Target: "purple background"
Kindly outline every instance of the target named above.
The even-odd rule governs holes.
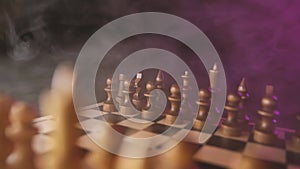
[[[300,46],[300,0],[294,0],[201,0],[164,0],[146,0],[142,1],[122,0],[92,0],[88,1],[72,0],[64,0],[42,1],[32,0],[25,3],[17,1],[10,1],[3,5],[0,14],[4,11],[9,13],[18,33],[29,31],[35,31],[31,28],[48,27],[43,30],[43,37],[34,34],[34,38],[40,43],[44,43],[50,54],[38,56],[35,61],[17,62],[5,61],[1,68],[1,77],[7,77],[1,85],[2,89],[15,87],[12,92],[15,97],[37,103],[37,96],[43,88],[49,87],[51,75],[55,64],[62,60],[75,60],[80,49],[89,36],[105,24],[119,17],[136,12],[152,11],[165,12],[177,15],[186,19],[198,26],[209,38],[219,53],[225,69],[229,91],[234,91],[242,77],[247,77],[247,83],[251,97],[248,106],[248,113],[255,118],[256,111],[259,107],[261,98],[264,94],[265,84],[273,84],[279,99],[279,109],[281,113],[279,125],[294,127],[294,115],[300,112],[299,96],[300,82],[298,78],[300,71]],[[128,44],[124,43],[116,46],[110,54],[116,59],[107,62],[111,64],[118,63],[122,57],[131,52],[146,47],[159,47],[167,49],[177,54],[190,64],[203,82],[201,88],[208,85],[207,75],[195,60],[192,53],[176,42],[168,39],[138,37],[127,40]],[[28,72],[33,74],[37,70],[42,83],[31,83],[25,88],[23,83],[27,83],[30,79],[26,77]],[[104,82],[100,76],[96,85],[99,85],[97,93],[103,95]],[[30,90],[28,97],[23,95],[24,91]],[[109,71],[103,73],[103,77],[110,75]],[[16,71],[21,67],[29,71]],[[21,90],[16,90],[16,86],[22,86]],[[6,23],[4,19],[0,17],[0,22]],[[28,99],[30,97],[35,99]]]

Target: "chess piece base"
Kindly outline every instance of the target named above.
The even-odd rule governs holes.
[[[168,124],[173,124],[176,120],[177,116],[173,116],[173,115],[166,114],[165,119],[165,123]]]
[[[195,119],[194,122],[193,128],[198,130],[201,131],[205,123],[205,121],[200,121],[202,120]]]
[[[221,131],[223,135],[227,136],[231,136],[236,137],[241,136],[242,132],[241,128],[238,126],[231,126],[227,124],[222,124],[221,127]]]
[[[293,135],[291,142],[292,140],[291,144],[292,143],[293,148],[298,150],[299,152],[300,150],[300,137],[298,137],[294,135],[294,137]]]
[[[254,141],[259,142],[257,143],[267,144],[271,144],[271,145],[275,143],[276,141],[276,135],[272,133],[266,133],[262,131],[256,129],[255,131],[254,129],[254,133],[253,137]]]
[[[102,109],[102,111],[107,112],[117,112],[118,111],[113,103],[106,103],[104,102]]]
[[[124,106],[120,105],[119,108],[120,108],[119,113],[124,116],[127,117],[133,117],[137,115],[138,115],[138,111],[130,107],[126,106]]]

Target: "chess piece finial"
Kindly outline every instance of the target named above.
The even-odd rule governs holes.
[[[113,93],[112,86],[112,80],[111,78],[107,78],[106,83],[106,88],[104,89],[107,94],[107,99],[104,101],[103,108],[102,108],[104,112],[117,112],[117,110],[114,104],[112,96],[112,91]]]
[[[155,84],[157,89],[163,89],[163,74],[162,70],[159,70],[155,80],[156,84]]]
[[[197,105],[199,105],[199,108],[197,116],[194,122],[193,128],[198,130],[202,130],[203,127],[207,118],[210,106],[210,98],[211,96],[209,90],[205,89],[200,89],[198,95],[199,97],[199,101],[196,102]]]
[[[17,102],[12,105],[9,118],[10,120],[10,126],[6,130],[6,134],[9,139],[14,143],[14,148],[12,152],[7,159],[7,165],[9,169],[35,169],[34,160],[34,153],[32,149],[32,142],[33,136],[37,134],[37,130],[32,124],[34,118],[36,118],[36,113],[32,107],[23,102]]]
[[[177,84],[173,84],[172,86],[171,84],[170,93],[171,94],[168,98],[169,102],[170,102],[171,106],[170,110],[167,112],[165,122],[169,124],[173,124],[175,122],[180,110],[181,98],[180,94],[180,90]]]
[[[227,99],[225,109],[227,113],[227,117],[225,121],[222,123],[221,127],[221,131],[224,135],[229,136],[240,136],[242,132],[241,128],[237,120],[237,114],[239,110],[240,96],[234,93],[231,93],[227,95]]]
[[[261,120],[256,124],[254,132],[254,140],[257,142],[265,144],[274,144],[276,141],[276,135],[274,134],[275,126],[274,119],[277,114],[279,114],[277,110],[276,111],[277,99],[274,95],[273,97],[274,87],[270,85],[266,85],[266,92],[265,96],[261,99],[261,108],[262,109],[258,110],[258,114],[261,116]]]
[[[6,159],[12,149],[12,145],[5,135],[5,128],[8,126],[9,122],[9,112],[13,102],[12,98],[5,94],[0,93],[0,133],[0,145],[2,145],[4,146],[1,146],[0,157],[0,168],[6,168]]]
[[[73,66],[71,63],[65,62],[60,64],[59,64],[55,70],[52,80],[51,88],[52,88],[56,90],[64,93],[68,93],[68,94],[72,93],[73,71]]]

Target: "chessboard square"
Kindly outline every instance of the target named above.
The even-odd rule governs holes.
[[[298,165],[291,165],[293,164],[289,165],[288,164],[287,169],[300,169],[300,166]]]
[[[139,138],[145,138],[157,136],[157,134],[152,132],[144,131],[139,131],[131,135],[130,136],[130,137]]]
[[[249,137],[248,143],[249,142],[259,144],[261,144],[267,146],[274,147],[282,149],[286,149],[285,142],[285,140],[280,139],[276,139],[276,142],[272,144],[265,144],[256,142],[254,139],[253,132]]]
[[[106,128],[104,127],[109,124],[105,124],[106,123],[100,120],[93,119],[89,119],[89,120],[84,121],[80,123],[80,125],[83,130],[91,132],[100,131],[104,128]]]
[[[237,168],[242,169],[284,169],[286,168],[285,164],[275,163],[277,162],[266,161],[262,159],[258,159],[247,156],[243,156],[240,166]]]
[[[214,146],[225,149],[233,151],[242,152],[244,149],[246,145],[246,142],[242,142],[240,141],[234,140],[227,138],[222,137],[213,135],[208,141],[207,144],[213,146]]]
[[[242,158],[242,154],[237,152],[235,152],[228,150],[212,146],[207,145],[203,145],[201,149],[195,153],[195,154],[193,158],[198,161],[200,162],[204,162],[217,166],[228,168],[238,168],[238,167],[240,164]]]
[[[45,120],[43,121],[39,121],[41,122],[34,123],[34,125],[39,131],[39,133],[43,134],[47,134],[53,132],[55,129],[55,121],[53,120]]]
[[[133,119],[127,119],[119,123],[118,124],[118,125],[125,126],[129,128],[137,129],[138,130],[142,130],[148,127],[154,123],[152,122],[144,122],[146,123],[142,122],[140,124],[140,120],[138,118],[137,120]]]
[[[177,124],[169,124],[165,122],[165,118],[162,119],[156,122],[159,124],[161,124],[173,127],[182,128],[187,128],[185,127],[189,126],[190,122],[186,121],[181,122],[183,123]]]
[[[77,114],[79,115],[87,118],[94,118],[99,116],[103,114],[102,112],[98,110],[89,109],[87,110],[81,111]]]
[[[139,131],[137,130],[123,126],[119,125],[112,125],[111,127],[121,134],[124,135],[129,136]]]
[[[84,121],[89,119],[89,118],[79,115],[77,117],[80,122]]]
[[[219,166],[207,163],[203,162],[197,162],[196,165],[198,168],[203,169],[226,169],[226,168]]]
[[[116,124],[122,121],[126,120],[126,118],[120,115],[116,114],[104,114],[103,116],[99,116],[94,119],[96,119],[102,121],[104,121],[111,124]]]
[[[287,155],[286,159],[287,157],[287,162],[288,164],[292,164],[300,166],[300,153],[293,152],[291,151],[287,151]]]
[[[178,132],[179,131],[181,130],[177,128],[164,125],[155,123],[155,124],[150,125],[150,126],[143,130],[147,131],[152,132],[159,134],[163,134],[166,135],[171,136]],[[166,131],[168,130],[168,131],[166,134],[165,131]]]
[[[227,138],[234,140],[245,142],[247,142],[249,140],[250,134],[249,132],[242,132],[242,135],[237,137],[227,136],[222,133],[220,129],[220,128],[218,129],[217,130],[214,135],[222,137]]]
[[[263,144],[253,143],[249,142],[249,144],[248,142],[244,151],[244,155],[251,157],[268,161],[271,161],[279,163],[285,163],[286,161],[286,153],[285,149],[279,149],[279,148],[262,145]]]
[[[99,110],[99,107],[103,105],[102,101],[101,103],[98,103],[86,106],[79,108],[80,111],[83,111],[91,109],[95,109]]]

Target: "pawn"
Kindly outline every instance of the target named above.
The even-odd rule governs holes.
[[[238,93],[241,98],[239,105],[240,107],[240,111],[239,111],[237,116],[239,124],[241,125],[243,129],[246,129],[248,125],[249,121],[245,112],[245,106],[246,102],[249,97],[249,95],[246,84],[246,80],[247,79],[243,78],[239,86],[238,87]]]
[[[130,87],[130,82],[126,80],[125,79],[123,86],[124,86],[123,93],[123,98],[121,102],[119,107],[120,109],[119,113],[125,116],[134,116],[139,112],[134,110],[131,105],[130,95],[134,94],[133,93],[132,89]]]
[[[150,111],[151,106],[153,105],[154,97],[153,93],[151,93],[155,88],[155,86],[153,82],[152,81],[148,81],[146,85],[146,93],[145,91],[144,95],[146,99],[146,104],[142,109],[142,114],[141,114],[143,119],[152,120],[153,120],[157,117],[156,116],[155,112]]]
[[[133,95],[133,97],[132,101],[134,105],[137,110],[141,111],[143,106],[143,102],[141,98],[141,87],[138,87]]]
[[[11,124],[6,130],[6,134],[9,139],[14,143],[14,148],[12,152],[8,157],[6,162],[9,169],[35,169],[34,158],[34,153],[32,149],[32,140],[34,135],[37,134],[37,130],[32,124],[33,119],[36,118],[36,114],[32,107],[29,106],[23,102],[15,102],[12,106],[9,118]]]
[[[5,146],[1,146],[0,157],[0,169],[5,168],[6,159],[12,149],[12,145],[5,135],[5,129],[9,124],[9,113],[13,100],[8,96],[4,94],[0,94],[0,133],[0,145],[4,145]]]
[[[169,111],[167,111],[165,121],[168,124],[173,124],[175,122],[180,110],[181,98],[180,94],[180,90],[177,84],[173,84],[170,89],[170,91],[171,95],[168,98],[168,99],[170,103],[171,107]]]
[[[199,110],[196,119],[195,119],[193,128],[198,130],[202,130],[203,127],[207,118],[210,106],[210,92],[206,89],[200,89],[199,94],[198,92],[199,99],[200,100],[195,103],[198,105],[199,105]]]
[[[114,104],[112,96],[112,82],[111,78],[108,78],[106,82],[106,86],[107,85],[105,89],[104,89],[107,94],[107,98],[105,102],[104,100],[103,108],[103,111],[106,112],[117,112],[117,110]]]
[[[261,120],[256,124],[253,137],[256,142],[264,144],[274,144],[276,141],[276,135],[274,134],[275,126],[274,119],[276,110],[277,100],[273,95],[273,94],[274,87],[270,85],[267,86],[266,87],[266,95],[262,98],[261,103],[261,108],[262,109],[258,110],[258,114],[261,116]]]
[[[225,107],[226,113],[227,111],[227,116],[226,120],[222,123],[221,128],[221,132],[226,136],[234,136],[236,137],[241,135],[242,131],[241,127],[238,122],[237,119],[237,114],[239,110],[239,106],[240,98],[237,94],[231,93],[227,96],[227,102]]]

